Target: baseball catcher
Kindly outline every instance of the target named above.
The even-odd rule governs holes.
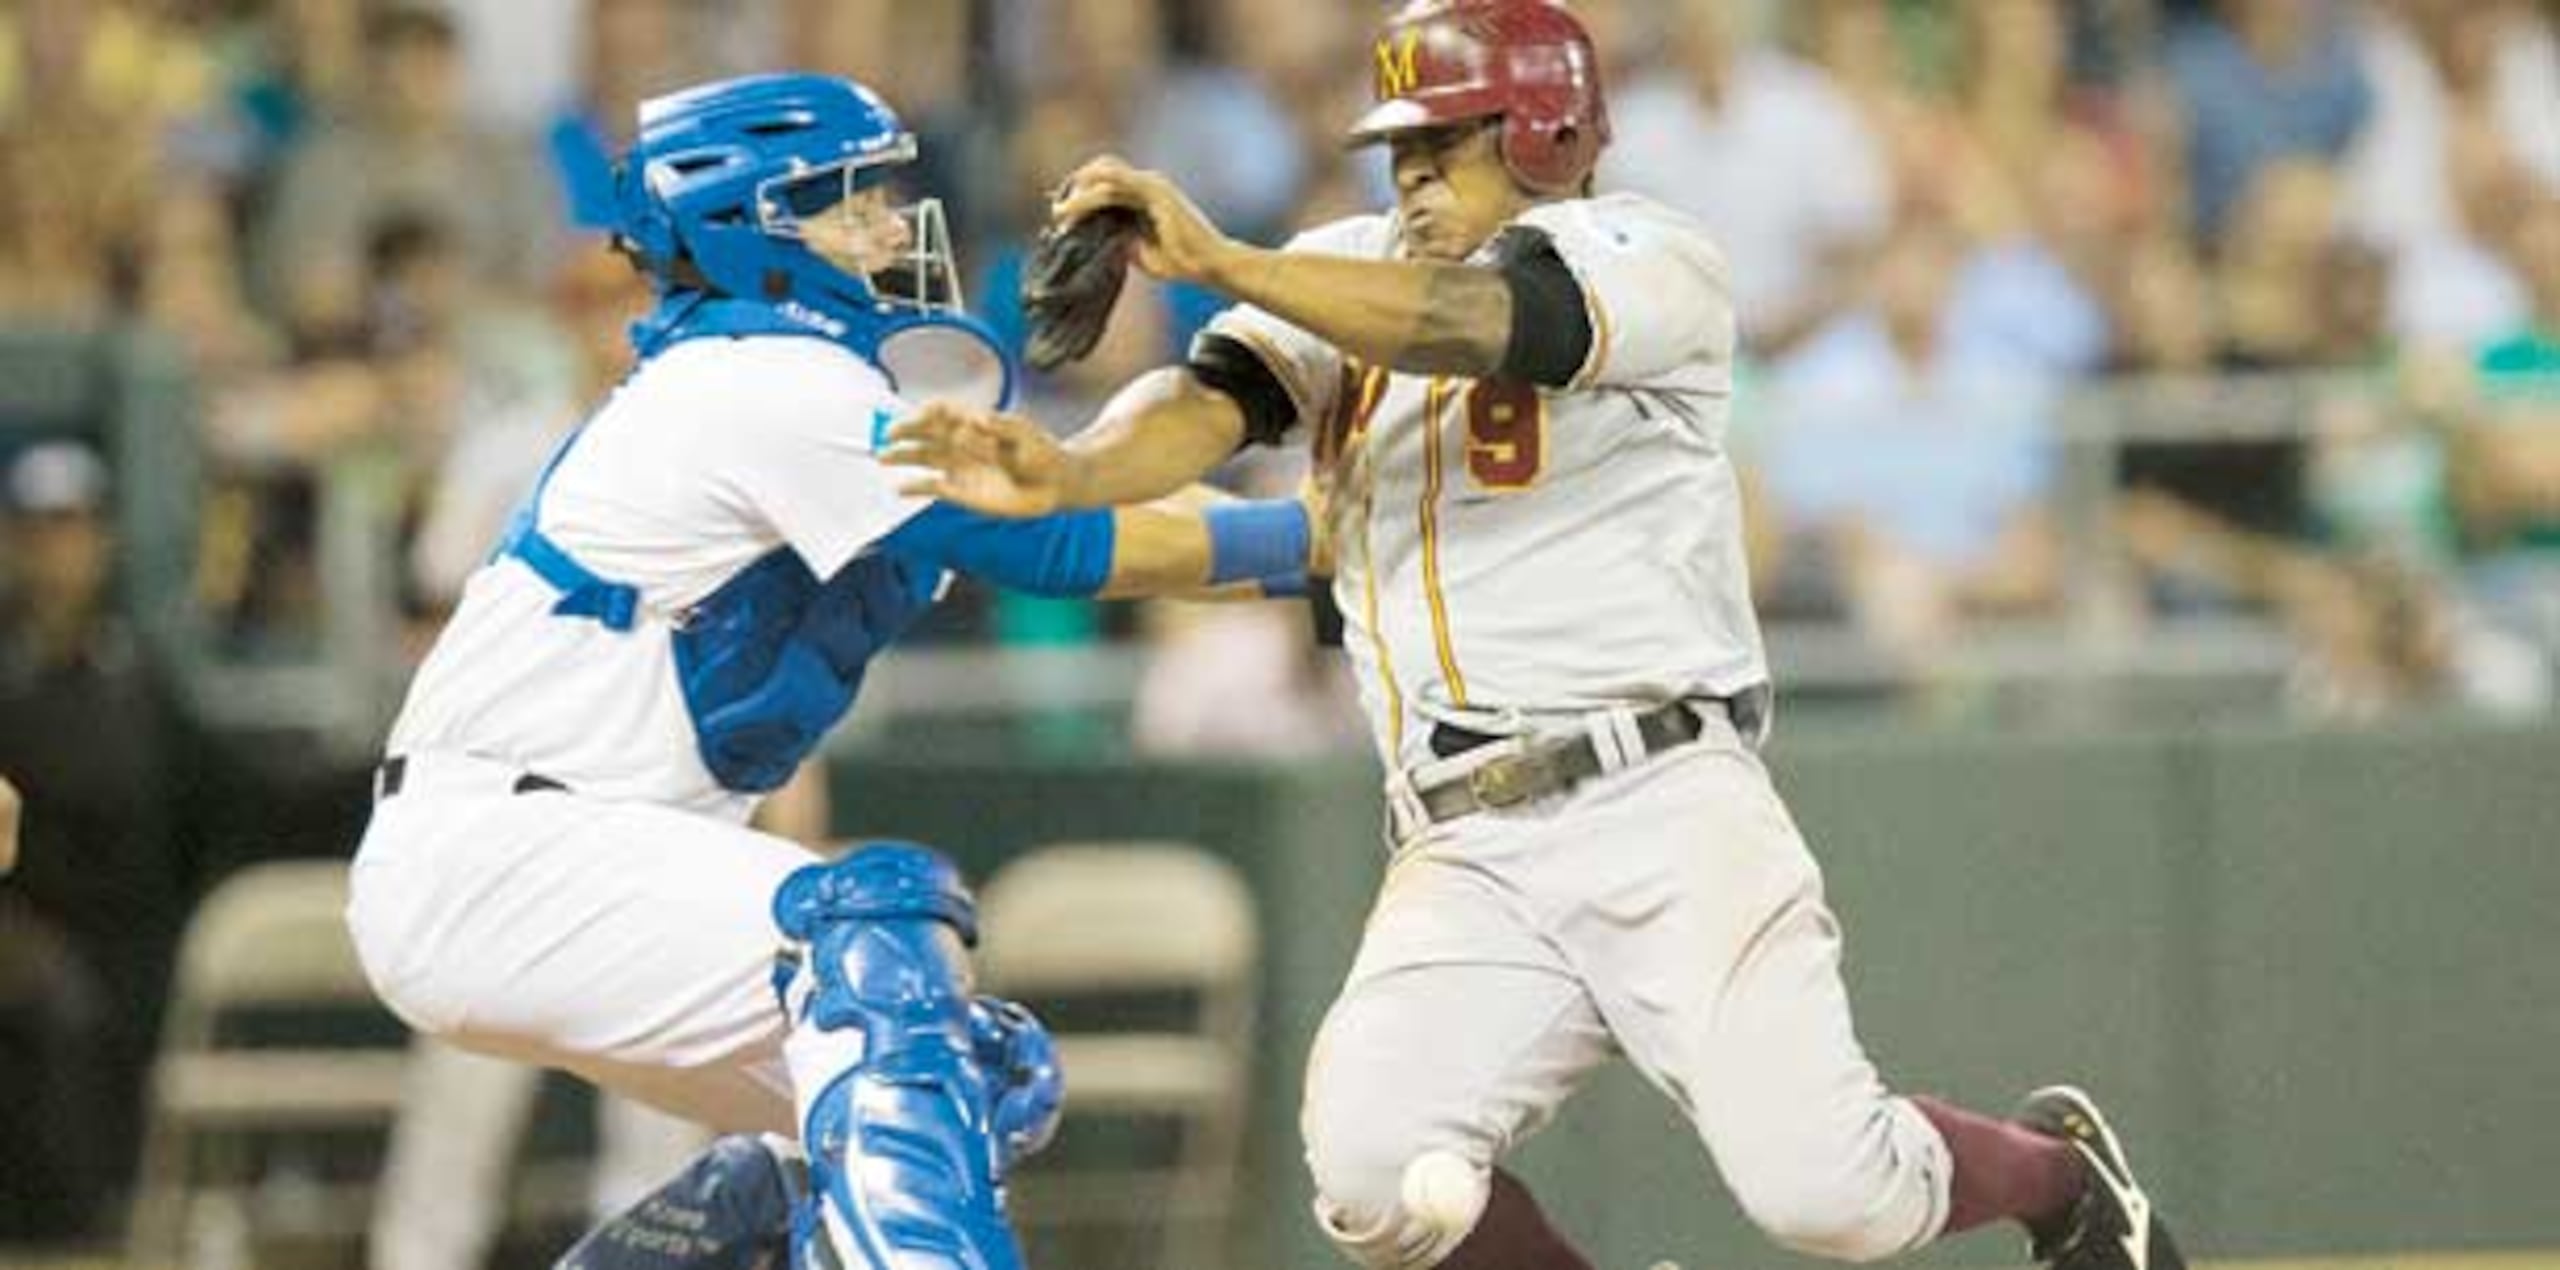
[[[646,102],[634,146],[589,197],[658,300],[632,330],[637,366],[552,457],[417,674],[378,767],[375,809],[353,868],[348,924],[372,984],[403,1019],[466,1050],[568,1070],[629,1097],[733,1133],[661,1192],[582,1242],[563,1264],[580,1268],[794,1266],[1014,1270],[1020,1259],[1002,1209],[1006,1169],[1046,1138],[1061,1086],[1043,1034],[1028,1014],[970,991],[973,910],[948,861],[913,845],[872,845],[830,863],[746,823],[854,704],[870,661],[925,615],[956,571],[1042,594],[1153,593],[1292,583],[1306,564],[1307,514],[1297,503],[1172,504],[1007,521],[901,494],[877,453],[890,426],[928,396],[1003,402],[1014,375],[989,332],[955,303],[957,275],[937,202],[892,203],[888,179],[917,156],[917,139],[877,95],[845,80],[790,73],[717,82]],[[1233,519],[1297,529],[1239,542]]]

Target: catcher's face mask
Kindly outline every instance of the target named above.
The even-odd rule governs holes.
[[[917,145],[910,135],[875,153],[795,171],[760,184],[756,200],[760,229],[769,236],[800,241],[831,265],[865,282],[881,311],[898,313],[898,321],[880,337],[874,356],[902,393],[917,399],[931,397],[996,407],[1010,398],[1011,375],[1004,356],[966,314],[955,253],[940,200],[928,198],[902,204],[891,203],[886,179],[891,169],[914,160]]]
[[[916,140],[909,135],[879,151],[774,177],[757,186],[756,205],[760,231],[773,237],[801,241],[831,264],[867,282],[877,300],[923,313],[964,312],[955,253],[940,199],[926,198],[903,204],[891,204],[886,181],[891,170],[915,160]]]

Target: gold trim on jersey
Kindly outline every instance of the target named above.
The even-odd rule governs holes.
[[[1379,621],[1377,571],[1372,544],[1371,528],[1374,510],[1374,494],[1365,498],[1362,510],[1363,606],[1381,685],[1385,694],[1390,736],[1389,753],[1401,755],[1404,708],[1387,641]]]
[[[1419,511],[1423,582],[1440,667],[1450,689],[1453,704],[1463,708],[1469,704],[1463,676],[1455,656],[1439,568],[1437,506],[1444,487],[1441,416],[1449,400],[1448,379],[1436,376],[1429,381],[1424,403],[1424,482]]]
[[[1371,417],[1383,395],[1390,373],[1385,366],[1364,366],[1355,359],[1343,359],[1333,408],[1314,438],[1313,458],[1318,468],[1347,474],[1351,459],[1364,436]]]
[[[1355,439],[1364,436],[1374,413],[1381,401],[1391,378],[1391,370],[1385,365],[1368,366],[1361,374],[1359,398],[1350,434]]]
[[[1374,653],[1388,719],[1391,754],[1401,754],[1404,708],[1389,649],[1378,615],[1377,572],[1372,541],[1375,507],[1375,483],[1373,477],[1359,482],[1364,615]],[[1363,368],[1346,358],[1343,372],[1346,382],[1357,384],[1356,390],[1345,395],[1337,409],[1340,429],[1328,429],[1335,450],[1328,458],[1335,465],[1337,481],[1350,481],[1350,467],[1372,461],[1356,451],[1364,444],[1370,416],[1383,397],[1390,373],[1382,364]]]

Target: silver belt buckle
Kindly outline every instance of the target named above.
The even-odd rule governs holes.
[[[1543,755],[1532,750],[1492,759],[1466,773],[1467,787],[1479,805],[1489,808],[1502,808],[1529,801],[1552,788],[1552,769]]]

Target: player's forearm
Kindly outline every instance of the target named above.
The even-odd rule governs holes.
[[[1067,441],[1069,466],[1061,485],[1061,506],[1077,508],[1117,507],[1173,495],[1230,457],[1243,441],[1245,419],[1232,399],[1199,383],[1186,369],[1174,367],[1155,370],[1132,381],[1105,405],[1093,424]]]
[[[1314,539],[1304,505],[1292,500],[1253,501],[1180,497],[1115,510],[1112,567],[1101,594],[1105,598],[1168,597],[1191,599],[1239,599],[1303,591]]]
[[[1207,528],[1196,512],[1179,511],[1157,503],[1114,510],[1115,545],[1110,576],[1100,596],[1115,599],[1180,595],[1206,588],[1210,569],[1210,549]]]
[[[1491,376],[1502,367],[1514,320],[1511,290],[1499,272],[1487,267],[1431,261],[1379,261],[1240,246],[1223,260],[1209,282],[1222,292],[1275,314],[1364,361],[1403,372],[1477,378]]]

